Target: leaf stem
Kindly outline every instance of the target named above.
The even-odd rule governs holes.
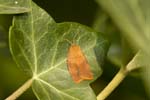
[[[122,67],[116,75],[112,80],[102,91],[97,97],[97,100],[103,100],[110,95],[113,90],[118,86],[127,75],[128,73],[127,69]]]
[[[30,79],[26,82],[18,89],[8,97],[4,100],[15,100],[16,99],[28,89],[32,84],[33,79]]]

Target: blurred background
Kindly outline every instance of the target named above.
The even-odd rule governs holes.
[[[107,36],[111,44],[111,45],[104,63],[103,64],[103,72],[102,76],[93,83],[91,85],[95,93],[98,94],[111,80],[118,71],[120,66],[123,64],[125,65],[132,58],[136,51],[131,45],[126,45],[129,43],[120,35],[120,31],[118,28],[113,22],[106,12],[93,0],[34,0],[37,4],[48,12],[54,19],[57,23],[63,22],[66,21],[71,21],[80,23],[88,26],[94,28],[94,29],[103,33]],[[0,81],[0,100],[2,100],[8,96],[21,86],[29,77],[18,68],[13,60],[9,50],[8,38],[8,34],[9,26],[11,25],[12,17],[13,16],[7,15],[0,15]],[[148,100],[148,95],[144,86],[144,83],[142,79],[140,73],[141,75],[142,70],[136,70],[125,78],[125,79],[115,90],[106,100]],[[18,98],[18,100],[37,100],[32,91],[32,89],[28,89],[23,95]]]

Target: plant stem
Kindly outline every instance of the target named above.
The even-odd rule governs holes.
[[[32,84],[33,79],[30,79],[26,82],[17,90],[8,97],[4,100],[15,100],[16,99],[29,88]]]
[[[110,95],[113,90],[119,85],[126,76],[128,73],[127,69],[126,69],[122,67],[116,75],[112,80],[102,91],[97,97],[97,100],[103,100]]]

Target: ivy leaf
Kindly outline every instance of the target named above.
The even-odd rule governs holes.
[[[57,23],[42,9],[32,2],[30,2],[30,6],[31,12],[26,13],[15,16],[13,20],[13,24],[10,29],[10,46],[11,52],[15,60],[19,67],[29,74],[34,80],[32,86],[35,94],[39,100],[96,100],[96,97],[89,84],[100,76],[102,72],[100,66],[106,53],[108,46],[108,41],[101,36],[100,34],[85,26],[80,24],[71,22]],[[75,42],[75,43],[80,46],[86,57],[91,67],[90,67],[94,76],[94,80],[90,81],[82,81],[81,83],[77,84],[73,81],[68,71],[66,61],[68,50],[71,44],[67,40]]]
[[[0,0],[0,14],[16,14],[20,13],[29,12],[30,10],[28,4],[30,0]]]

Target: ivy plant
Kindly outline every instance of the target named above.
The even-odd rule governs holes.
[[[109,48],[110,44],[109,39],[106,34],[100,32],[102,24],[107,19],[106,15],[100,16],[100,22],[95,24],[95,29],[89,27],[76,22],[65,22],[57,23],[53,17],[43,9],[31,0],[0,0],[0,14],[10,14],[13,16],[12,23],[9,30],[9,49],[14,60],[18,66],[29,78],[22,86],[4,100],[14,100],[16,99],[29,88],[31,87],[35,95],[38,100],[103,100],[107,98],[110,94],[123,80],[128,74],[137,69],[144,68],[143,78],[146,83],[150,83],[149,79],[147,78],[150,65],[148,59],[150,58],[149,47],[146,47],[150,41],[149,28],[149,9],[148,4],[150,4],[148,0],[143,1],[139,0],[134,1],[128,0],[109,0],[111,1],[103,0],[96,0],[97,4],[104,9],[120,30],[121,35],[122,39],[125,38],[136,49],[133,57],[129,61],[125,54],[130,51],[124,51],[123,59],[121,56],[117,54],[113,55]],[[68,69],[67,60],[67,56],[69,48],[73,44],[78,45],[81,49],[90,66],[91,71],[94,78],[90,80],[84,80],[78,83],[74,82]],[[94,92],[90,85],[92,83],[101,76],[102,72],[102,66],[106,57],[111,60],[115,64],[117,62],[120,69],[116,75],[108,85],[97,95]],[[148,87],[148,94],[150,89],[149,85],[145,85]],[[106,26],[106,29],[112,27],[113,26]],[[107,31],[103,28],[102,30],[107,33]],[[123,45],[123,49],[128,46]],[[123,62],[125,59],[126,63]]]

